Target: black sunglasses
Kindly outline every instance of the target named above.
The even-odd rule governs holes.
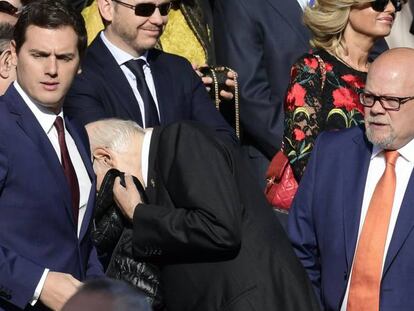
[[[401,11],[402,7],[402,0],[376,0],[372,2],[371,1],[371,6],[373,9],[374,10],[378,12],[383,12],[390,1],[393,5],[395,9],[396,12]]]
[[[129,4],[118,0],[111,0],[113,1],[128,8],[133,9],[135,13],[135,15],[143,17],[150,17],[154,12],[156,8],[158,8],[161,16],[165,16],[169,13],[171,6],[171,2],[168,2],[157,5],[153,3],[141,3],[134,5]]]
[[[0,1],[0,12],[8,14],[13,16],[17,16],[20,13],[18,8],[9,3],[10,2],[4,1]]]

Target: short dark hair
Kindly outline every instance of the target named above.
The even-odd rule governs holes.
[[[105,297],[108,308],[105,310],[120,311],[152,311],[148,298],[144,293],[124,281],[106,278],[96,279],[85,282],[74,296],[72,296],[62,310],[74,310],[73,301],[81,296],[93,299],[93,297]],[[87,299],[83,303],[82,310],[90,310],[90,306]],[[79,310],[78,305],[75,309]]]
[[[1,53],[5,50],[6,50],[10,43],[13,38],[13,35],[14,27],[12,24],[5,22],[0,22],[0,53]]]
[[[87,47],[87,35],[84,20],[80,13],[78,12],[70,5],[68,1],[62,0],[38,0],[30,2],[24,6],[15,27],[13,37],[15,44],[17,53],[26,40],[25,36],[27,29],[31,25],[49,29],[57,29],[66,26],[72,27],[78,37],[78,42],[77,46],[80,57],[82,57]]]

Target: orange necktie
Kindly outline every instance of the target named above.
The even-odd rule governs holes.
[[[386,168],[382,176],[376,186],[369,205],[357,247],[353,266],[347,306],[347,311],[379,311],[380,287],[384,252],[391,212],[394,198],[396,182],[395,164],[399,154],[396,150],[385,151]]]

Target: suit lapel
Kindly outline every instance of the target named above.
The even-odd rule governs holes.
[[[93,70],[101,73],[103,77],[113,89],[116,93],[121,95],[117,104],[124,107],[128,112],[133,120],[134,120],[142,126],[142,118],[138,103],[128,81],[120,67],[110,52],[101,39],[99,33],[88,49],[88,62],[97,65]]]
[[[40,153],[41,157],[45,162],[45,165],[49,171],[61,191],[60,199],[63,199],[68,216],[71,220],[73,226],[75,226],[72,215],[70,193],[61,164],[51,143],[43,129],[31,111],[13,86],[8,89],[8,90],[4,96],[6,104],[8,105],[9,111],[13,114],[18,125],[31,140]]]
[[[85,235],[89,226],[90,220],[92,216],[93,212],[96,192],[96,183],[95,176],[92,165],[90,155],[87,151],[84,144],[81,139],[77,131],[68,120],[69,119],[65,118],[65,124],[66,128],[74,141],[80,155],[84,164],[92,184],[87,205],[81,226],[80,234],[79,237],[79,241],[81,241]]]
[[[159,110],[161,124],[168,124],[169,120],[173,120],[172,113],[172,109],[173,105],[169,104],[175,99],[171,95],[176,93],[172,90],[171,76],[166,66],[156,60],[158,59],[159,51],[153,49],[149,51],[148,58],[155,87]]]
[[[414,174],[412,173],[406,189],[406,191],[400,209],[395,227],[389,247],[387,252],[383,272],[383,276],[387,272],[398,252],[413,229],[414,225],[414,213],[412,209],[414,205]]]
[[[371,145],[365,140],[363,131],[358,136],[354,137],[353,144],[350,149],[354,149],[355,151],[353,156],[343,155],[342,162],[343,167],[348,168],[343,170],[343,212],[344,234],[348,272],[351,268],[357,241],[361,211],[365,187],[366,180],[371,154]]]
[[[91,161],[90,152],[87,151],[83,142],[78,132],[66,117],[65,118],[65,126],[75,143],[79,153],[85,166],[88,173],[88,175],[91,181],[93,180],[94,176],[94,174]]]
[[[298,2],[295,0],[284,1],[266,0],[273,9],[277,11],[279,16],[285,20],[287,24],[289,24],[292,29],[297,33],[307,47],[309,44],[309,32],[302,22],[303,12]]]

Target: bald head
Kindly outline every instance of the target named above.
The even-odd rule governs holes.
[[[384,94],[392,95],[392,93],[397,96],[408,96],[414,94],[414,49],[406,48],[397,48],[395,49],[390,49],[382,54],[371,64],[367,78],[367,88],[374,88]],[[405,92],[408,95],[404,95]]]
[[[365,107],[365,119],[366,133],[368,138],[373,144],[385,149],[398,149],[404,146],[414,138],[414,99],[410,97],[414,96],[414,49],[404,48],[388,50],[378,57],[372,64],[369,69],[365,89],[365,93],[375,95],[375,100],[372,107]],[[395,110],[387,108],[392,106]]]

